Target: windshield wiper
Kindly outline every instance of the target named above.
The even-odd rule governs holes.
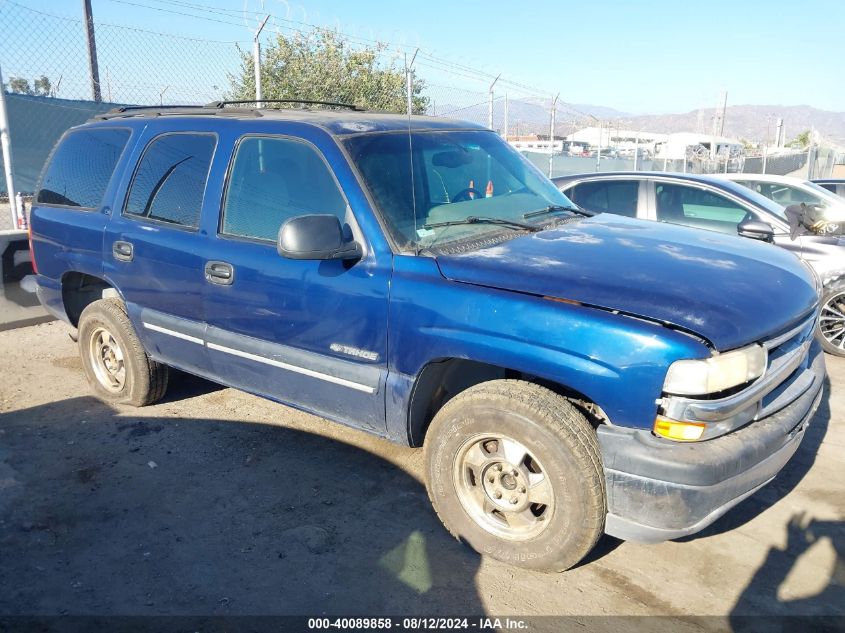
[[[542,230],[540,227],[530,224],[509,220],[497,218],[481,216],[469,216],[463,219],[458,220],[438,222],[426,224],[423,228],[428,229],[452,226],[478,224],[493,224],[505,226],[512,228],[534,232]]]
[[[566,211],[581,215],[588,217],[593,217],[594,213],[575,206],[550,205],[541,209],[524,214],[522,218],[527,219],[558,212]]]

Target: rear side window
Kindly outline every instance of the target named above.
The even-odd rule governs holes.
[[[329,168],[318,152],[308,144],[290,139],[247,137],[239,143],[231,171],[223,210],[222,233],[228,235],[275,241],[282,223],[295,216],[311,214],[334,214],[343,222],[346,214],[346,203]]]
[[[209,134],[184,134],[180,133],[160,136],[151,141],[145,150],[130,188],[125,210],[125,214],[132,216],[190,228],[198,227],[207,177],[216,143],[216,136]]]
[[[602,181],[584,182],[565,192],[568,197],[579,206],[590,211],[610,213],[630,217],[636,217],[639,187],[639,181],[633,180],[625,180],[623,181]]]
[[[36,203],[91,209],[99,207],[118,161],[131,134],[128,129],[94,128],[74,131],[65,136],[54,151],[43,175],[36,199]]]

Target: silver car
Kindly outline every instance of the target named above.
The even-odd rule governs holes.
[[[783,206],[744,186],[726,179],[698,175],[655,172],[607,172],[565,176],[554,179],[555,184],[578,206],[593,212],[604,212],[683,225],[769,241],[796,254],[811,266],[820,277],[823,289],[821,314],[817,327],[817,336],[827,353],[845,357],[845,238],[836,234],[808,234],[791,237],[789,223]]]

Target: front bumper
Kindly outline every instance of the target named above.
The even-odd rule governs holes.
[[[698,532],[774,478],[797,450],[822,397],[825,374],[824,356],[818,343],[812,342],[805,374],[811,379],[807,390],[783,409],[724,436],[702,442],[680,443],[667,441],[642,431],[609,426],[599,427],[598,432],[606,477],[608,510],[605,532],[621,539],[645,542],[658,542],[678,538]]]

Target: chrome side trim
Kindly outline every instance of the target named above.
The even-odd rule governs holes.
[[[214,343],[207,343],[208,349],[214,350],[262,363],[336,384],[371,394],[375,392],[374,388],[369,386],[290,364],[279,361],[262,356],[227,347]]]
[[[143,322],[143,326],[147,329],[174,337],[194,343],[202,345],[205,344],[203,340],[199,338],[153,324],[145,322]]]

